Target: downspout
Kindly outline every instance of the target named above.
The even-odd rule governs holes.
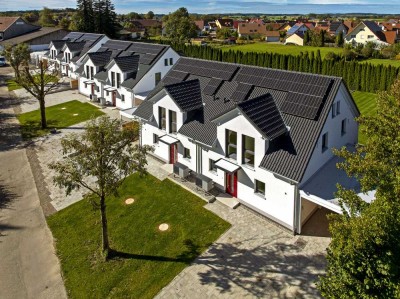
[[[294,235],[299,234],[301,234],[301,199],[298,185],[296,182],[295,186],[295,190],[294,205],[294,212],[293,221],[294,219],[293,228],[293,233]]]

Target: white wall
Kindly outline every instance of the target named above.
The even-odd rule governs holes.
[[[348,43],[359,44],[357,43],[365,44],[368,42],[375,42],[376,44],[385,45],[389,45],[385,42],[383,42],[377,38],[377,37],[369,28],[362,24],[361,24],[347,35],[345,37],[345,42]]]
[[[312,156],[300,185],[304,184],[316,172],[327,162],[333,157],[332,148],[336,148],[338,149],[347,144],[356,144],[358,140],[358,125],[355,119],[354,109],[350,103],[350,96],[342,83],[335,98],[334,103],[340,102],[340,114],[332,118],[332,108],[331,108],[328,116],[313,152]],[[328,131],[328,149],[323,152],[322,149],[322,135],[326,133]],[[347,119],[346,134],[342,136],[341,131],[341,123],[343,119]]]
[[[134,88],[134,93],[140,93],[148,91],[153,90],[155,86],[155,73],[161,72],[161,80],[166,74],[178,60],[181,57],[170,47],[163,55],[136,85]],[[173,65],[164,66],[164,58],[168,58],[169,63],[169,58],[173,58]]]
[[[295,44],[301,46],[305,45],[304,44],[304,42],[303,38],[300,37],[296,34],[294,34],[286,38],[285,43],[286,44]]]

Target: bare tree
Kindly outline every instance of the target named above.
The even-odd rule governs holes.
[[[12,67],[15,73],[15,81],[34,97],[39,101],[41,117],[41,126],[44,130],[47,126],[45,108],[45,97],[59,85],[59,81],[58,74],[56,70],[51,71],[45,62],[41,60],[38,64],[38,68],[32,70],[29,63],[30,59],[30,51],[28,45],[23,43],[14,47],[7,45],[4,51],[4,55]]]

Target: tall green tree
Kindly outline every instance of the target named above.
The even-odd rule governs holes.
[[[90,121],[86,127],[84,133],[80,135],[74,133],[61,139],[61,143],[64,156],[62,161],[57,162],[50,164],[50,168],[56,171],[54,178],[54,182],[57,186],[66,188],[66,193],[69,194],[72,190],[84,188],[93,193],[93,197],[90,197],[91,202],[95,208],[99,210],[101,221],[102,251],[103,255],[106,260],[109,256],[111,250],[109,240],[107,214],[106,212],[107,202],[110,196],[118,194],[118,189],[126,178],[135,171],[145,175],[146,169],[146,153],[152,149],[148,146],[133,145],[133,141],[138,138],[138,130],[133,127],[129,127],[125,129],[121,129],[121,121],[104,116]],[[94,177],[96,179],[93,184],[90,179]]]
[[[333,216],[330,228],[332,235],[332,240],[328,249],[326,274],[320,278],[318,286],[323,297],[328,298],[400,298],[400,243],[398,239],[400,232],[400,121],[398,116],[400,112],[400,81],[396,80],[390,91],[380,93],[377,102],[377,110],[373,115],[360,117],[359,121],[363,132],[367,137],[365,144],[357,147],[356,152],[350,152],[345,149],[335,152],[346,161],[338,165],[346,171],[348,175],[358,178],[362,191],[376,190],[375,199],[370,203],[366,203],[352,190],[339,189],[338,196],[341,200],[343,214]]]
[[[154,12],[152,11],[148,11],[148,12],[145,16],[146,19],[153,19],[154,17]]]
[[[52,10],[46,7],[43,7],[39,14],[39,24],[42,26],[48,27],[52,27],[55,26],[54,16]]]
[[[100,33],[105,34],[110,37],[114,38],[118,36],[119,26],[117,22],[117,18],[114,7],[113,3],[109,0],[93,0],[93,4],[94,26],[94,33]]]
[[[37,68],[31,68],[29,63],[30,59],[30,51],[27,44],[22,43],[14,47],[7,45],[4,51],[4,55],[14,71],[15,75],[15,81],[21,86],[30,94],[39,101],[41,120],[41,128],[43,129],[47,128],[47,124],[45,108],[45,99],[46,95],[53,91],[59,84],[59,80],[56,71],[50,71],[46,63],[39,60]]]
[[[193,37],[197,36],[197,28],[195,24],[190,17],[188,12],[186,8],[182,7],[174,12],[164,17],[166,36],[174,43],[178,43],[187,42]]]
[[[336,37],[336,45],[339,47],[343,47],[344,41],[343,33],[341,30],[338,35]]]
[[[94,23],[93,2],[92,0],[77,0],[77,7],[76,18],[74,18],[77,31],[86,32],[92,33],[95,32]]]

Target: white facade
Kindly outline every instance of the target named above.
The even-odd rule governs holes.
[[[242,204],[248,206],[294,232],[300,232],[301,225],[305,223],[319,205],[314,203],[300,200],[300,193],[299,186],[305,182],[333,157],[331,149],[357,143],[358,126],[354,119],[357,111],[346,89],[342,83],[333,103],[336,113],[332,114],[332,108],[328,116],[305,172],[302,182],[295,182],[262,168],[258,167],[268,148],[269,142],[239,111],[234,109],[216,120],[217,126],[217,139],[212,147],[197,142],[181,134],[170,134],[170,110],[177,113],[177,132],[186,120],[186,113],[181,111],[177,105],[166,92],[161,92],[150,100],[154,101],[153,110],[154,119],[150,122],[143,122],[141,136],[141,143],[154,146],[155,150],[153,154],[167,163],[171,163],[171,147],[176,147],[178,153],[173,162],[178,162],[187,166],[194,172],[200,173],[213,180],[215,187],[227,192],[227,172],[219,168],[212,167],[213,162],[223,159],[237,166],[237,197]],[[243,161],[242,144],[243,136],[254,138],[254,167],[246,165]],[[232,159],[227,157],[226,140],[226,134],[227,130],[236,132],[236,157]],[[159,118],[159,107],[166,108],[166,126],[165,130],[160,129]],[[169,135],[177,140],[175,144],[167,144],[158,139],[165,135]],[[322,150],[322,136],[328,132],[328,140],[327,149]],[[264,195],[256,191],[256,181],[264,183]],[[345,133],[342,132],[342,121],[345,121]],[[186,157],[189,151],[191,157]],[[336,112],[339,106],[339,113]]]
[[[162,79],[178,60],[180,56],[171,48],[168,48],[158,59],[134,87],[133,90],[127,88],[120,85],[123,82],[128,78],[128,74],[121,71],[117,64],[110,62],[106,68],[108,78],[107,83],[103,83],[95,78],[92,79],[95,85],[99,87],[99,91],[94,94],[103,98],[112,105],[122,110],[129,109],[138,105],[145,98],[139,94],[146,94],[156,87],[156,76]],[[89,79],[83,76],[80,76],[79,81],[79,92],[89,97],[92,92],[91,86],[85,84]],[[87,59],[83,66],[86,73],[86,66],[93,67],[95,70],[94,75],[100,70],[95,68],[90,59]],[[113,87],[111,77],[112,71],[116,77],[118,73],[121,79],[118,87],[115,78],[115,83]],[[141,66],[139,63],[139,69]]]
[[[361,44],[365,44],[368,42],[373,42],[378,45],[387,46],[390,44],[380,40],[373,31],[370,30],[367,26],[362,23],[361,23],[356,26],[356,28],[346,35],[344,39],[345,43],[350,43],[353,45]]]
[[[297,34],[293,34],[289,36],[285,39],[285,45],[288,44],[293,44],[301,46],[305,45],[304,44],[304,39],[298,35]]]

